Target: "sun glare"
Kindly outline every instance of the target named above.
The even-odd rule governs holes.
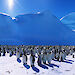
[[[12,9],[14,4],[14,1],[12,0],[8,0],[8,5],[9,9]]]

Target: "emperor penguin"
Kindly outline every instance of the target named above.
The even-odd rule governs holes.
[[[22,57],[23,59],[23,64],[27,64],[27,56],[25,50],[24,53]]]
[[[18,50],[16,53],[17,60],[19,57],[20,59],[20,54]]]
[[[34,65],[35,60],[35,56],[33,55],[33,51],[31,49],[30,61],[31,67],[35,66]]]
[[[42,56],[41,52],[39,52],[38,57],[38,65],[40,66],[42,63]]]
[[[47,55],[47,58],[48,64],[52,64],[51,63],[52,57],[51,59],[52,55],[50,51]]]
[[[43,54],[43,63],[46,64],[47,58],[47,54],[46,50]]]

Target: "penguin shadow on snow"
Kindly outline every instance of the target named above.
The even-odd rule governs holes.
[[[71,60],[69,60],[59,61],[55,59],[53,60],[55,61],[62,62],[72,64]]]
[[[48,66],[53,68],[54,67],[60,68],[59,67],[59,65],[54,64],[50,63],[52,64],[45,64]]]
[[[24,67],[28,69],[31,67],[27,64],[23,64]]]
[[[48,67],[46,65],[42,64],[38,65],[44,69],[48,69]]]
[[[31,67],[32,69],[32,70],[38,73],[41,71],[36,67],[34,66]],[[23,65],[26,69],[30,69],[30,67],[28,64],[23,64]]]
[[[75,62],[72,60],[65,59],[65,60],[71,62]]]
[[[72,62],[65,60],[61,62],[72,64]]]
[[[33,66],[32,65],[32,70],[38,73],[41,71],[37,68],[38,67]]]
[[[17,62],[20,63],[21,63],[21,59],[19,58],[17,58]]]

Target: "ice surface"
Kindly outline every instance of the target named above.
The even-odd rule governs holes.
[[[3,57],[4,56],[0,57],[0,75],[75,75],[75,62],[75,58],[72,58],[72,56],[67,56],[66,60],[67,59],[69,62],[73,63],[72,64],[64,62],[53,61],[53,59],[51,63],[54,64],[58,65],[59,67],[59,68],[55,66],[53,66],[53,68],[46,65],[48,68],[49,69],[43,69],[43,68],[38,66],[37,63],[37,59],[36,57],[35,67],[39,69],[41,71],[38,73],[33,70],[31,69],[33,68],[27,69],[24,67],[22,62],[20,63],[17,62],[16,56],[9,57],[9,54],[5,54],[7,55]],[[73,60],[74,62],[70,61],[68,60]],[[29,66],[30,64],[30,62],[28,61]],[[22,61],[22,58],[21,59]]]

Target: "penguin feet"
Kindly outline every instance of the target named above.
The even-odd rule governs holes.
[[[23,65],[26,65],[28,63],[23,63]]]
[[[31,67],[34,67],[34,65],[31,65]]]

